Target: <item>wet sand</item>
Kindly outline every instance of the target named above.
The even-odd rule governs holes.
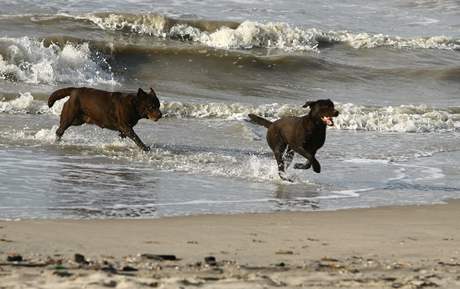
[[[295,288],[460,288],[460,201],[452,201],[444,205],[397,207],[346,210],[330,212],[284,213],[179,217],[150,220],[32,220],[0,222],[0,288],[173,288],[270,288],[274,287]]]

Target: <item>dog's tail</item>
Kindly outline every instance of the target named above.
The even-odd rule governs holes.
[[[261,125],[267,128],[272,124],[272,122],[266,119],[261,117],[254,114],[248,114],[249,119],[250,117],[251,122],[255,123],[259,125]]]
[[[49,96],[48,101],[48,106],[51,108],[57,100],[61,99],[70,95],[75,88],[73,87],[66,87],[68,88],[63,88],[55,91]]]

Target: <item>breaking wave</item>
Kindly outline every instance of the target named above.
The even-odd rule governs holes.
[[[372,107],[360,106],[352,104],[343,104],[338,106],[341,114],[334,123],[338,129],[345,129],[375,131],[390,132],[428,132],[451,131],[457,131],[460,127],[460,108],[441,109],[437,109],[424,105],[409,105],[378,107]]]
[[[401,49],[437,49],[460,50],[460,38],[443,36],[419,37],[404,37],[374,33],[343,31],[328,31],[315,28],[299,27],[283,22],[270,22],[264,23],[253,21],[234,22],[230,21],[193,20],[175,19],[159,14],[98,13],[92,13],[83,15],[76,15],[64,14],[52,15],[18,16],[26,20],[44,25],[58,25],[63,21],[75,21],[107,31],[116,31],[176,40],[196,42],[209,47],[224,49],[251,49],[255,48],[278,49],[289,51],[316,51],[323,46],[328,46],[336,44],[344,44],[356,49],[386,47]]]
[[[290,51],[304,51],[317,50],[321,45],[344,44],[357,49],[364,48],[388,47],[402,49],[443,49],[456,50],[460,49],[460,39],[444,36],[422,37],[403,37],[380,34],[360,33],[345,31],[325,31],[315,28],[307,28],[297,27],[281,22],[273,22],[263,23],[251,21],[245,21],[241,23],[210,21],[177,20],[156,14],[137,15],[133,14],[106,14],[91,14],[75,17],[76,19],[90,21],[103,30],[122,31],[159,37],[198,42],[206,46],[223,49],[275,48]]]
[[[90,49],[88,43],[77,44],[73,44],[69,42],[61,46],[53,43],[47,45],[42,41],[26,37],[18,38],[0,37],[0,79],[18,82],[23,82],[33,84],[45,84],[68,83],[87,84],[91,85],[98,84],[107,84],[114,85],[118,83],[115,80],[110,66],[102,55],[96,52],[94,54]]]
[[[415,133],[455,131],[460,130],[460,108],[455,107],[447,108],[434,108],[424,105],[406,105],[381,107],[363,106],[347,103],[335,105],[340,112],[335,121],[335,128],[343,130],[356,130],[390,132],[411,132]],[[247,113],[254,113],[270,119],[275,119],[290,115],[303,115],[309,111],[297,105],[275,103],[256,106],[239,103],[187,103],[176,101],[167,101],[162,103],[162,110],[166,118],[184,118],[233,120],[238,121],[247,119]],[[49,109],[44,101],[37,100],[29,93],[23,93],[17,99],[0,101],[0,113],[21,114],[46,114],[59,116],[66,99],[58,100],[53,107]]]
[[[349,104],[337,104],[336,107],[340,111],[340,115],[335,119],[335,128],[346,130],[357,130],[391,132],[425,132],[454,131],[460,128],[460,108],[444,109],[436,109],[423,105],[408,105],[381,107],[371,107]],[[229,120],[241,120],[246,119],[248,113],[254,113],[273,120],[284,116],[293,115],[302,115],[308,112],[307,110],[295,105],[282,105],[277,103],[257,106],[252,106],[241,104],[228,104],[220,103],[198,104],[186,104],[179,102],[170,102],[164,104],[164,110],[167,116],[180,117],[205,118],[221,118]]]

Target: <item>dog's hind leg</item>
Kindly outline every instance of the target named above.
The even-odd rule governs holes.
[[[285,153],[287,146],[287,144],[282,140],[278,130],[270,128],[269,129],[267,133],[267,141],[274,154],[277,164],[278,168],[278,172],[281,179],[293,182],[286,176],[285,169],[285,165],[283,155]]]
[[[285,166],[283,158],[283,155],[284,149],[280,148],[276,148],[274,151],[274,155],[277,162],[277,164],[279,172],[285,172]]]
[[[288,146],[283,158],[284,158],[285,166],[286,170],[289,167],[293,160],[295,152]]]
[[[275,158],[277,162],[278,168],[278,172],[281,179],[286,181],[293,182],[293,180],[288,177],[285,171],[286,167],[284,160],[283,155],[286,149],[286,144],[282,143],[284,144],[280,144],[273,149]]]

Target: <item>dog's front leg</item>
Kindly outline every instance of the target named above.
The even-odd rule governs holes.
[[[305,164],[295,164],[295,167],[293,168],[303,169],[307,169],[311,167],[309,166],[313,166],[313,170],[317,173],[320,173],[321,169],[321,167],[315,156],[310,153],[303,148],[301,147],[295,147],[294,150],[298,153],[304,157],[308,160],[308,163],[304,165]]]
[[[150,151],[150,147],[146,146],[134,131],[132,128],[128,127],[121,129],[121,133],[133,140],[137,145],[139,147],[143,150],[147,152],[148,151]]]

